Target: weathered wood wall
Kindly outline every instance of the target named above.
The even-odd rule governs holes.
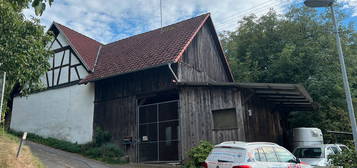
[[[126,146],[121,144],[121,140],[125,137],[129,136],[136,140],[137,138],[137,99],[140,97],[144,97],[147,95],[152,95],[158,92],[173,89],[177,86],[172,83],[173,77],[167,66],[163,66],[154,69],[138,72],[98,81],[96,82],[95,97],[94,127],[98,126],[105,130],[109,131],[112,135],[115,142],[128,152],[131,162],[136,162],[136,146],[134,145]]]
[[[242,93],[243,108],[245,121],[246,135],[247,141],[258,141],[273,142],[277,143],[282,144],[283,138],[283,130],[281,122],[282,119],[281,114],[273,105],[255,96],[250,96],[252,93],[248,90],[243,90]],[[249,108],[252,112],[252,114],[250,117],[248,112]]]
[[[224,141],[233,140],[245,140],[244,124],[241,101],[240,93],[238,90],[231,88],[192,87],[184,86],[180,88],[180,100],[179,104],[180,114],[180,122],[181,128],[180,132],[181,138],[181,155],[185,157],[188,151],[202,140],[206,140],[216,144]],[[226,130],[214,130],[213,125],[212,110],[227,109],[229,108],[235,108],[236,112],[238,127],[239,128]]]
[[[225,66],[225,59],[223,53],[220,53],[218,46],[220,46],[218,39],[215,39],[211,25],[210,26],[211,22],[207,22],[198,33],[184,53],[182,60],[182,64],[186,64],[188,65],[185,70],[181,70],[182,74],[178,73],[182,76],[182,80],[192,81],[191,78],[187,72],[187,68],[192,68],[191,72],[198,73],[200,75],[204,75],[206,81],[228,82],[232,82],[229,77],[227,66]]]

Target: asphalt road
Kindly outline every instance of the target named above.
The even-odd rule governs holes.
[[[136,164],[114,165],[109,165],[95,160],[89,159],[77,154],[71,153],[56,149],[43,145],[27,141],[26,144],[27,145],[31,148],[32,153],[40,159],[44,164],[47,168],[174,168],[176,167],[171,165],[165,164],[158,165],[140,164]]]
[[[85,158],[77,154],[70,153],[55,149],[39,144],[38,144],[31,142],[26,142],[26,146],[27,144],[31,149],[32,153],[40,159],[44,164],[46,166],[49,168],[111,168],[111,167],[103,163],[93,160]]]

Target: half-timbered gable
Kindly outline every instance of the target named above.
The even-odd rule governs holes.
[[[52,137],[78,143],[86,143],[92,141],[94,106],[93,108],[94,94],[94,84],[86,84],[88,85],[79,84],[80,80],[84,79],[93,69],[96,58],[102,44],[62,25],[54,22],[49,30],[54,34],[54,40],[47,45],[48,49],[53,52],[53,56],[49,59],[50,69],[40,78],[46,89],[32,94],[26,97],[15,97],[11,124],[11,128],[16,130],[32,132],[45,137]]]
[[[77,33],[71,30],[64,26],[54,22],[49,31],[53,32],[54,36],[53,41],[46,46],[53,52],[53,56],[49,59],[50,67],[49,71],[41,77],[41,80],[45,86],[49,88],[53,87],[66,85],[71,84],[76,84],[87,76],[94,66],[93,58],[92,57],[96,56],[99,51],[101,44],[93,41],[91,46],[85,47],[88,49],[93,46],[95,50],[88,53],[83,47],[79,42],[75,41],[75,37],[76,38],[83,41],[91,40],[83,35],[76,35]],[[72,38],[73,44],[71,41],[67,36]],[[83,53],[79,53],[80,50]]]

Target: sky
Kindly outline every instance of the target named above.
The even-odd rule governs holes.
[[[60,23],[100,42],[105,44],[161,27],[160,10],[160,0],[55,0],[51,7],[47,7],[40,19],[42,24],[48,29],[53,21]],[[235,30],[238,25],[238,21],[243,17],[253,13],[260,16],[272,9],[282,14],[291,3],[302,3],[304,0],[161,0],[163,22],[163,26],[169,25],[179,21],[210,12],[215,26],[218,32]],[[348,15],[347,22],[351,20],[357,20],[357,0],[337,0],[344,4],[343,8]],[[24,10],[24,15],[28,18],[34,17],[34,12],[32,8]]]

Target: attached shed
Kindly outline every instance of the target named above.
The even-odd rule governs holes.
[[[301,85],[293,84],[244,83],[224,83],[192,82],[179,82],[180,92],[180,112],[182,156],[194,146],[201,140],[207,140],[215,144],[225,141],[237,140],[242,141],[262,141],[275,142],[283,145],[287,145],[284,140],[286,136],[287,113],[291,111],[313,111],[313,107],[312,100],[305,90]]]

